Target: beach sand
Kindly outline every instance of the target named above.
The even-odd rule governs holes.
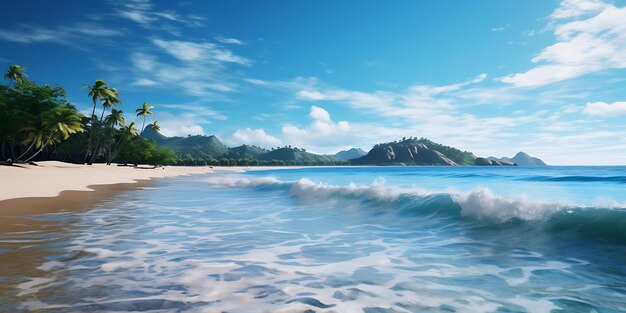
[[[104,199],[110,198],[120,191],[150,186],[152,179],[195,174],[206,174],[214,171],[209,167],[164,167],[155,169],[146,167],[137,168],[103,164],[81,165],[52,161],[39,162],[37,166],[30,165],[0,166],[0,232],[22,231],[45,226],[32,219],[21,217],[24,216],[55,212],[86,209]]]
[[[99,164],[89,165],[82,165],[53,161],[42,161],[37,166],[31,165],[0,166],[0,222],[9,216],[37,214],[88,207],[103,199],[109,198],[119,191],[140,188],[150,186],[152,179],[159,178],[226,172],[242,172],[248,170],[260,170],[277,169],[282,167],[218,167],[200,166],[196,167],[174,166],[168,166],[157,168],[146,166],[136,167]]]

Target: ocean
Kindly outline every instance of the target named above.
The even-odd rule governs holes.
[[[150,187],[126,191],[87,210],[53,213],[30,218],[55,225],[38,231],[0,233],[0,285],[0,312],[40,311],[45,312],[339,312],[391,313],[406,312],[626,312],[626,167],[329,167],[223,173],[158,180]],[[22,261],[10,262],[9,256],[23,255]]]

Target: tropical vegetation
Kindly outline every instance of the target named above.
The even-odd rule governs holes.
[[[91,85],[84,85],[93,105],[90,116],[86,116],[77,110],[68,100],[64,89],[59,86],[39,85],[29,80],[24,67],[17,65],[11,65],[3,77],[7,84],[0,84],[0,164],[9,165],[44,160],[57,160],[69,162],[91,164],[95,162],[102,162],[110,165],[114,162],[129,164],[150,164],[156,166],[164,164],[176,164],[178,159],[170,149],[159,147],[151,140],[140,137],[134,122],[126,125],[123,110],[117,108],[122,105],[118,91],[102,80],[97,80]],[[151,115],[153,106],[144,103],[136,112],[142,111],[142,116]],[[156,121],[148,126],[157,131],[160,129]]]

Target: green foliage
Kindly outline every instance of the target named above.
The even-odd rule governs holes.
[[[84,118],[66,99],[65,92],[61,87],[46,85],[40,86],[25,79],[25,74],[21,73],[17,76],[13,75],[11,79],[15,82],[12,88],[8,85],[2,87],[6,92],[0,95],[0,141],[2,148],[0,157],[4,160],[10,159],[14,161],[20,160],[24,161],[29,160],[41,153],[46,146],[65,141],[72,135],[82,132],[84,128]]]
[[[441,152],[445,155],[450,159],[459,165],[473,165],[476,158],[471,152],[463,151],[452,147],[439,144],[425,138],[420,138],[419,140],[413,139],[408,139],[414,141],[418,143],[424,144],[427,148]]]
[[[117,162],[125,164],[148,164],[156,166],[162,165],[177,164],[177,157],[172,150],[168,149],[169,148],[158,147],[154,141],[144,139],[137,136],[131,139],[120,146],[119,150],[115,159]]]

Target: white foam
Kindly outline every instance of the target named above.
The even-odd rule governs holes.
[[[220,187],[242,188],[251,187],[259,187],[275,185],[282,183],[275,178],[270,176],[266,177],[259,177],[251,178],[237,177],[219,176],[214,177],[210,177],[207,181],[210,185]]]
[[[568,206],[567,204],[561,203],[552,203],[535,201],[522,197],[508,199],[496,196],[488,188],[480,188],[464,193],[452,193],[451,196],[453,200],[461,206],[463,215],[470,216],[480,219],[487,219],[501,221],[506,221],[515,218],[527,221],[543,220],[544,219]]]
[[[357,185],[353,183],[343,186],[332,185],[323,183],[316,183],[306,178],[302,178],[293,184],[290,191],[291,195],[301,198],[314,198],[314,199],[334,197],[341,196],[339,197],[360,198],[366,200],[389,201],[395,201],[400,195],[402,191],[395,189],[385,188],[384,184],[378,181],[376,181],[370,185]]]

